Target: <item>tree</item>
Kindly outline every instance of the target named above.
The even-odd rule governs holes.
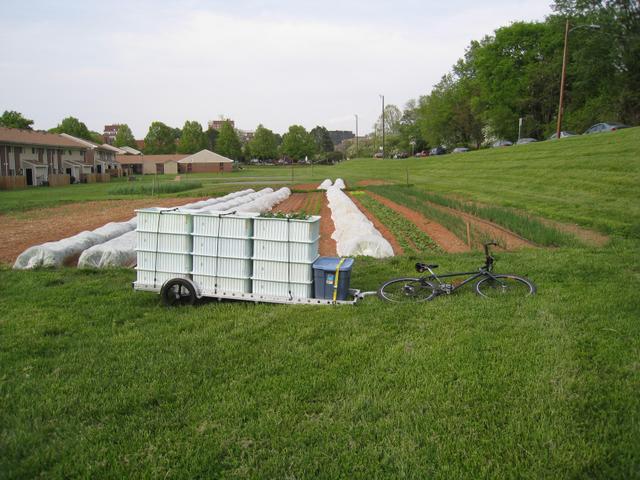
[[[24,129],[32,130],[33,120],[25,118],[22,114],[16,111],[7,111],[5,110],[3,114],[0,118],[0,126],[9,128]]]
[[[177,148],[178,153],[184,153],[189,154],[196,153],[206,148],[207,144],[207,139],[199,122],[195,121],[186,121],[182,129],[181,136]]]
[[[259,125],[256,130],[252,139],[247,143],[248,149],[248,154],[253,158],[257,158],[262,160],[273,159],[277,157],[277,151],[278,145],[277,138],[273,131],[264,127],[263,125]]]
[[[114,146],[118,147],[125,146],[135,147],[136,145],[135,139],[132,132],[130,128],[127,124],[120,124],[116,135],[114,141]]]
[[[54,133],[65,133],[69,135],[91,141],[92,139],[91,133],[85,124],[74,117],[66,117],[58,126],[49,130],[49,132]]]
[[[145,154],[170,154],[175,153],[176,149],[174,129],[159,121],[155,121],[150,126],[147,134],[144,140],[145,144],[144,151]]]
[[[205,147],[211,151],[215,151],[215,147],[219,132],[211,127],[204,133],[207,147]]]
[[[233,127],[229,121],[225,121],[220,128],[215,147],[215,152],[228,158],[236,160],[240,158],[242,154],[242,146],[237,134]]]
[[[317,152],[330,152],[334,150],[334,146],[328,131],[324,126],[317,126],[311,130],[310,133],[315,143]]]
[[[396,105],[390,104],[385,106],[384,113],[384,125],[385,135],[395,135],[399,133],[400,122],[402,117],[402,112]],[[377,131],[382,132],[382,113],[378,119],[374,127]]]
[[[310,157],[315,153],[316,147],[313,137],[308,133],[304,127],[297,125],[293,125],[289,127],[288,132],[283,135],[282,143],[280,147],[281,153],[292,159],[299,160]]]

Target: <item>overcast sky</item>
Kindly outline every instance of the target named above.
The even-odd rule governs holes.
[[[380,110],[380,94],[385,94],[385,101],[402,107],[407,100],[426,94],[462,55],[468,43],[516,20],[542,20],[550,11],[550,0],[443,0],[348,1],[260,0],[110,1],[0,0],[0,111],[17,110],[35,121],[35,128],[46,129],[56,126],[64,116],[75,115],[92,130],[102,132],[105,123],[128,123],[137,138],[143,138],[150,123],[155,119],[180,128],[186,120],[198,120],[203,124],[222,115],[234,119],[238,128],[252,130],[260,123],[282,134],[293,123],[310,129],[319,124],[331,129],[355,129],[354,113],[360,116],[360,133],[369,132]]]

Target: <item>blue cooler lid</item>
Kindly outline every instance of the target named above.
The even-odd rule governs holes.
[[[313,269],[321,270],[326,271],[331,271],[335,272],[342,257],[319,257],[313,264]],[[340,271],[347,271],[351,269],[354,262],[354,258],[346,258],[340,267]]]

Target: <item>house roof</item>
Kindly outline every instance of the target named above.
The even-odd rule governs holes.
[[[0,143],[5,143],[25,145],[34,145],[55,147],[78,148],[83,148],[80,144],[73,140],[59,134],[30,130],[0,127]]]
[[[188,156],[184,154],[166,154],[164,155],[116,155],[116,161],[121,164],[143,164],[147,163],[158,164],[162,164],[170,162],[177,162],[182,159]]]
[[[70,139],[80,145],[87,148],[92,149],[104,150],[118,153],[122,153],[120,149],[110,146],[112,145],[104,144],[100,145],[93,142],[64,133],[61,133],[60,136]]]
[[[183,164],[204,163],[233,163],[233,160],[211,151],[205,149],[197,153],[187,156],[177,163]]]
[[[134,148],[127,146],[118,147],[120,148],[118,149],[126,153],[123,154],[139,155],[142,155],[142,152]]]

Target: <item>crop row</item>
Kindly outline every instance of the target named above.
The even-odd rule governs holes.
[[[358,201],[392,232],[400,245],[407,253],[411,252],[418,253],[426,251],[436,251],[440,250],[439,246],[425,233],[409,220],[398,214],[393,210],[374,199],[370,195],[354,193]]]
[[[302,208],[303,212],[308,215],[319,215],[321,210],[324,194],[320,192],[316,192],[307,194],[304,204]]]
[[[428,217],[440,222],[461,238],[459,223],[464,225],[464,221],[454,215],[445,214],[446,216],[458,218],[459,222],[449,220],[440,220],[437,212],[446,213],[434,206],[439,205],[470,214],[497,224],[539,245],[546,246],[560,246],[575,245],[577,240],[574,236],[560,231],[543,223],[537,219],[507,207],[479,205],[450,198],[424,191],[415,187],[399,186],[370,186],[369,189],[392,200],[422,212]]]

